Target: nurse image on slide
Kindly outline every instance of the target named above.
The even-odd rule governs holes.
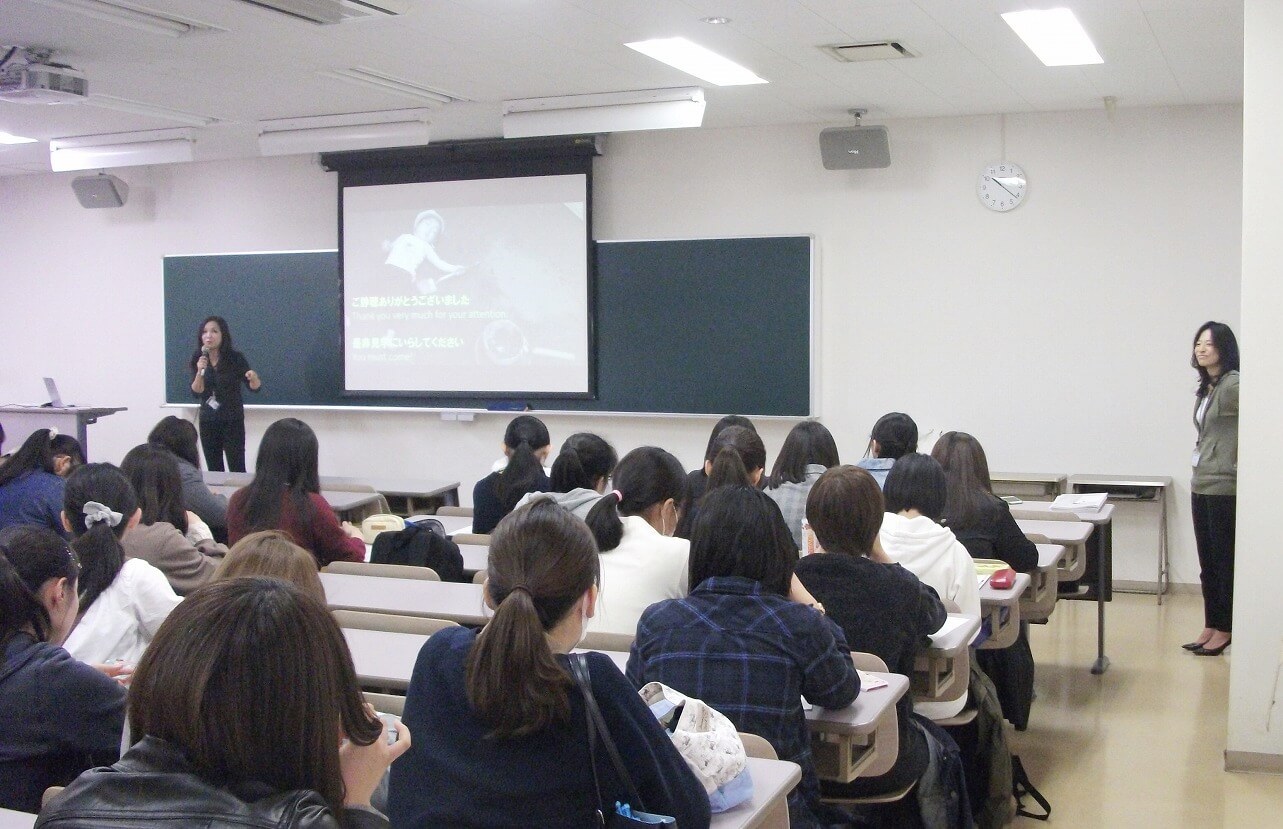
[[[436,242],[444,227],[444,220],[436,210],[424,210],[417,215],[413,224],[413,232],[400,234],[395,240],[383,242],[383,249],[388,252],[385,263],[390,273],[407,276],[414,287],[423,293],[434,293],[439,282],[461,274],[467,268],[450,264],[439,257],[435,249]],[[432,267],[420,272],[425,262]]]

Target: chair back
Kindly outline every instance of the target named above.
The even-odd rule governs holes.
[[[323,568],[324,572],[349,575],[353,575],[416,579],[420,580],[437,581],[441,580],[436,571],[431,568],[408,565],[379,564],[360,562],[335,561]]]
[[[775,760],[779,759],[776,751],[769,741],[758,735],[745,732],[737,732],[744,746],[747,757]]]
[[[405,697],[400,695],[387,694],[365,691],[363,695],[365,699],[378,713],[389,714],[399,717],[403,716]]]
[[[594,631],[590,631],[580,645],[581,648],[590,650],[628,652],[630,651],[635,638],[634,634],[626,634]]]
[[[456,533],[451,537],[454,542],[459,545],[471,545],[490,546],[490,534]]]
[[[899,738],[898,709],[893,716],[887,716],[877,729],[875,738],[877,749],[877,754],[873,761],[861,773],[860,777],[874,777],[887,773],[893,767],[898,756]],[[853,663],[858,670],[876,672],[889,672],[886,663],[879,657],[871,653],[854,651],[851,654]]]
[[[428,617],[419,617],[363,611],[335,609],[332,614],[340,628],[398,633],[408,633],[429,636],[443,629],[459,626],[456,622]]]
[[[473,507],[451,506],[442,506],[437,508],[435,514],[439,516],[473,517],[474,513]]]

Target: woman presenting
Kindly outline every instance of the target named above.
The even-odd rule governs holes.
[[[1208,321],[1197,331],[1191,363],[1200,377],[1194,416],[1197,438],[1193,459],[1193,475],[1191,484],[1193,524],[1200,563],[1205,613],[1205,628],[1197,639],[1182,646],[1199,656],[1217,656],[1231,643],[1232,603],[1235,535],[1239,384],[1239,351],[1233,331],[1223,323]]]
[[[223,456],[226,452],[227,466],[233,472],[245,472],[245,442],[244,409],[240,387],[242,382],[255,393],[261,388],[261,380],[243,355],[234,348],[231,333],[225,320],[217,315],[204,319],[199,332],[197,348],[190,361],[193,378],[190,389],[200,400],[199,423],[200,440],[208,469],[212,471],[224,471]]]

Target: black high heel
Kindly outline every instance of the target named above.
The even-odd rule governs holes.
[[[1188,642],[1180,646],[1187,651],[1196,651],[1204,646],[1205,642]]]
[[[1223,644],[1216,648],[1209,649],[1201,646],[1191,651],[1195,656],[1219,656],[1227,648],[1231,645],[1232,640],[1228,640]]]

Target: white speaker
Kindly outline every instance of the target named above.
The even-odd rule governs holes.
[[[857,126],[828,128],[820,132],[820,145],[823,167],[829,170],[880,168],[888,167],[891,163],[887,130],[885,126]]]
[[[81,176],[72,180],[72,188],[80,204],[86,208],[115,208],[123,206],[126,202],[129,190],[128,186],[124,181],[113,175],[101,173],[95,176]]]

